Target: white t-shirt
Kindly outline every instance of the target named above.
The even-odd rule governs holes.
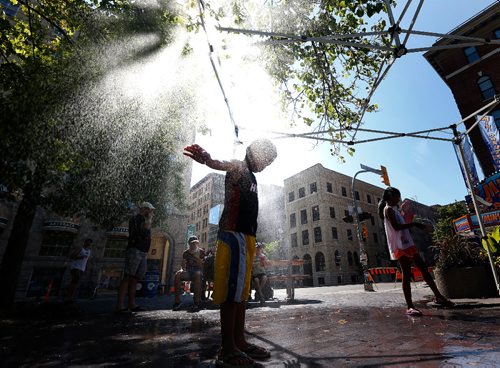
[[[84,258],[78,259],[73,260],[71,263],[71,269],[77,269],[82,271],[83,272],[85,271],[88,259],[90,256],[91,252],[90,248],[86,248],[82,247],[78,256],[84,256]]]
[[[405,224],[405,221],[398,209],[397,206],[390,207],[389,205],[384,208],[384,222],[388,245],[391,260],[396,260],[395,254],[397,250],[403,250],[408,248],[414,245],[412,238],[408,229],[400,230],[395,230],[392,225],[390,221],[385,214],[385,213],[388,208],[392,208],[395,213],[396,221],[401,224]]]

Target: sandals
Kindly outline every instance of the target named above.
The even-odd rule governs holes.
[[[423,316],[422,312],[420,310],[413,308],[408,308],[406,312],[406,315],[411,316]]]
[[[268,359],[272,356],[271,355],[270,351],[269,351],[263,347],[258,346],[253,344],[248,344],[248,347],[242,351],[246,354],[246,355],[253,359],[260,360],[264,360]]]
[[[215,362],[216,367],[229,368],[258,368],[265,367],[261,364],[256,362],[246,354],[241,351],[235,351],[223,356],[219,355]],[[243,363],[246,359],[247,363]],[[237,364],[242,363],[244,364]]]

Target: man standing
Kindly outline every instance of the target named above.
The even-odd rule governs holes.
[[[180,289],[181,281],[190,281],[194,282],[194,304],[191,309],[192,312],[198,312],[201,307],[201,288],[203,260],[205,256],[205,250],[198,247],[199,241],[195,235],[188,238],[188,248],[183,252],[181,269],[176,272],[174,280],[175,292],[175,297],[173,310],[179,310],[181,306],[180,299]]]
[[[93,240],[89,238],[84,241],[83,245],[77,248],[71,252],[69,257],[72,261],[70,265],[71,281],[68,287],[67,292],[67,301],[74,302],[76,298],[76,290],[80,282],[82,276],[86,269],[87,263],[90,256],[91,252],[90,248],[92,244]]]
[[[120,285],[115,313],[127,312],[129,310],[134,312],[143,311],[144,309],[136,304],[136,290],[137,282],[145,277],[147,266],[147,256],[151,243],[151,229],[154,207],[150,202],[142,202],[139,213],[129,219],[129,231],[128,246],[126,251],[124,273],[124,277]],[[128,291],[128,310],[124,307],[125,295]]]

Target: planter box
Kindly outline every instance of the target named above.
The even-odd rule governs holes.
[[[436,282],[438,288],[443,295],[450,299],[473,298],[480,298],[491,297],[496,295],[494,286],[491,280],[490,274],[487,272],[486,268],[482,266],[475,267],[453,268],[444,270],[438,269],[434,269],[435,282]]]

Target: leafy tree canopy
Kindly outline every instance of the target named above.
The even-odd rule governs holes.
[[[447,238],[449,238],[455,235],[455,231],[453,225],[453,220],[465,215],[467,213],[465,206],[463,202],[454,202],[454,203],[437,208],[436,219],[436,223],[435,230],[433,236],[434,240],[438,241]]]
[[[2,12],[0,20],[0,117],[1,182],[12,193],[24,193],[30,188],[32,200],[61,214],[84,215],[102,225],[111,226],[119,222],[130,206],[144,200],[152,201],[160,209],[164,206],[182,206],[182,166],[176,155],[187,135],[182,122],[189,117],[190,93],[179,89],[133,92],[134,85],[127,89],[126,75],[137,73],[145,74],[144,67],[157,65],[166,45],[172,44],[177,26],[185,21],[178,9],[171,6],[170,2],[126,1],[39,1],[10,0],[21,7],[16,17],[10,17]],[[185,49],[180,47],[173,51],[180,60]],[[159,219],[167,212],[159,210]],[[162,69],[168,72],[168,64]]]

